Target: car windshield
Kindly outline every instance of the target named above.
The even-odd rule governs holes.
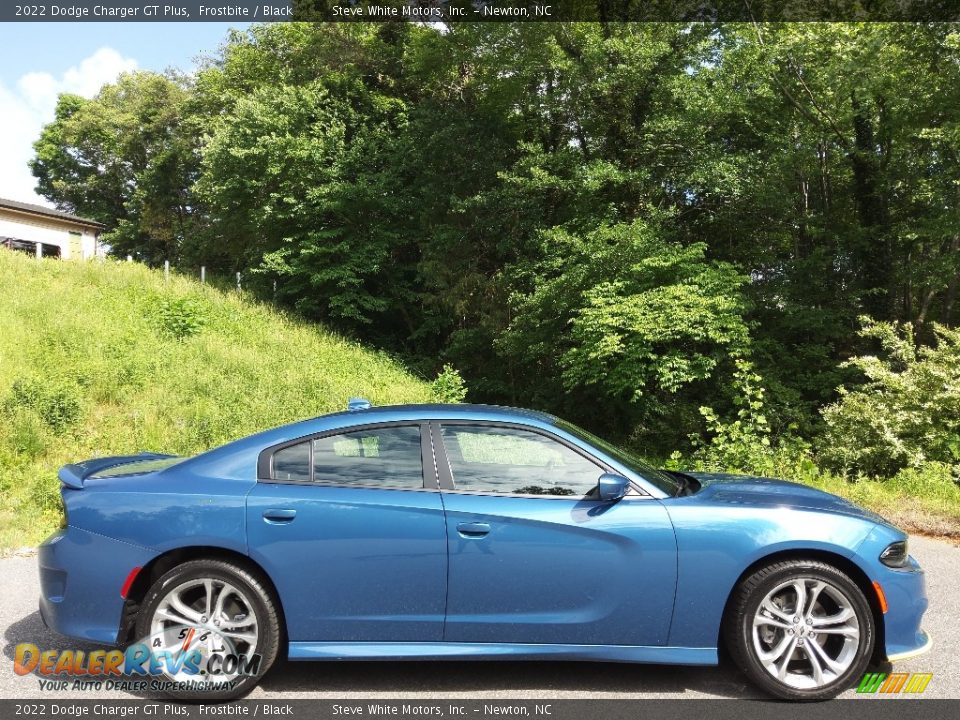
[[[569,422],[559,419],[554,423],[557,427],[586,442],[595,446],[606,454],[632,471],[641,476],[666,494],[674,496],[680,493],[682,487],[680,482],[665,472],[655,468],[638,456],[612,444],[605,440]]]

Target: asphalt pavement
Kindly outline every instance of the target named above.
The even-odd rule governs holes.
[[[296,662],[280,662],[250,695],[250,699],[402,698],[423,700],[441,698],[487,699],[636,698],[753,698],[762,697],[729,662],[715,668],[570,662]],[[3,631],[3,656],[0,660],[0,699],[28,699],[133,698],[138,696],[116,691],[54,693],[41,689],[36,675],[17,676],[13,669],[14,646],[29,641],[42,649],[97,649],[101,647],[56,636],[43,626],[36,608],[39,591],[35,556],[25,552],[0,560],[0,625]],[[934,640],[933,649],[923,656],[895,665],[897,671],[934,673],[922,698],[960,698],[960,667],[957,662],[960,649],[960,545],[926,538],[911,538],[911,552],[925,568],[930,606],[923,624]]]

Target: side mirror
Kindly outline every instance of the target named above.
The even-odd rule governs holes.
[[[624,476],[608,472],[602,474],[598,481],[598,495],[601,500],[606,501],[617,501],[626,495],[630,488],[630,481]]]

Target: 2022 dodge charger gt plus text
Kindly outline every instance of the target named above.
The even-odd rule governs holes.
[[[585,660],[690,665],[716,665],[721,644],[752,681],[775,697],[800,700],[827,699],[859,680],[870,661],[894,661],[925,651],[931,644],[920,623],[927,604],[922,570],[907,551],[907,536],[880,517],[833,495],[781,480],[659,470],[569,423],[535,411],[475,405],[371,406],[352,400],[350,410],[270,430],[187,459],[153,454],[99,459],[66,466],[60,472],[66,523],[40,547],[41,616],[59,634],[126,647],[126,662],[158,674],[158,686],[184,698],[227,699],[249,692],[282,652],[292,660],[443,659]]]

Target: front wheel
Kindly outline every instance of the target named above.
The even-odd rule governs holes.
[[[734,660],[757,685],[776,697],[793,700],[820,700],[832,698],[861,678],[872,656],[875,639],[874,617],[862,591],[847,575],[826,563],[810,560],[793,560],[776,563],[761,569],[743,581],[736,591],[724,628],[727,643]]]
[[[270,668],[278,654],[280,631],[276,608],[263,579],[242,567],[219,560],[192,560],[175,567],[158,579],[148,591],[138,615],[136,630],[140,643],[150,648],[149,661],[160,674],[152,678],[160,692],[182,700],[227,700],[239,697],[250,691]]]

